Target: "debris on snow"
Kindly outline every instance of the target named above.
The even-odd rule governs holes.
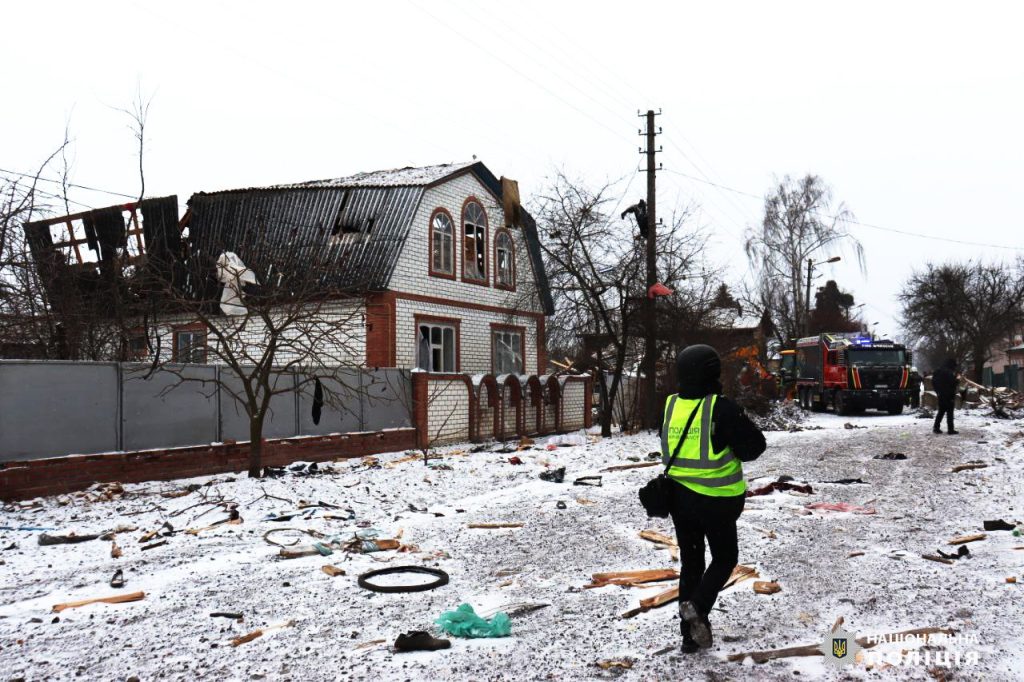
[[[97,603],[101,603],[114,604],[139,601],[145,598],[145,593],[141,591],[131,593],[106,597],[94,598],[57,604],[53,606],[51,610],[58,613],[68,609],[76,608]]]

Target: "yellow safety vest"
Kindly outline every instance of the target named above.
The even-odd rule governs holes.
[[[668,477],[698,493],[716,497],[738,496],[745,493],[746,487],[741,465],[728,446],[717,452],[712,451],[711,437],[713,429],[712,416],[717,395],[709,395],[702,399],[684,399],[673,393],[667,400],[663,422],[661,442],[662,448],[662,463],[667,466],[683,432],[690,415],[699,406],[700,414],[696,415],[674,462],[668,470]]]

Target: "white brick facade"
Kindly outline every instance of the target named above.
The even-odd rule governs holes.
[[[496,231],[505,227],[504,211],[495,198],[472,173],[464,173],[426,191],[417,212],[389,286],[395,292],[445,299],[451,303],[443,305],[399,298],[396,307],[396,366],[413,368],[416,364],[416,315],[434,316],[459,320],[460,371],[470,373],[492,373],[492,323],[524,327],[524,373],[538,374],[537,340],[537,316],[516,315],[516,312],[542,313],[524,237],[519,227],[507,228],[514,242],[516,291],[512,292],[495,287],[494,239]],[[463,281],[462,218],[463,204],[471,197],[475,198],[487,213],[487,286]],[[454,280],[430,275],[430,220],[437,209],[447,210],[454,223],[455,237]],[[460,306],[459,303],[507,309],[504,313]]]
[[[470,439],[469,426],[470,401],[469,390],[464,380],[431,380],[428,385],[427,428],[431,445],[437,445],[453,442],[466,441]]]

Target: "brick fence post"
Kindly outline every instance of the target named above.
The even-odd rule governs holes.
[[[429,447],[428,416],[428,375],[424,372],[412,372],[412,407],[413,427],[416,433],[416,448],[425,449]]]
[[[593,375],[588,375],[584,380],[584,389],[585,393],[584,398],[584,427],[588,429],[592,427],[593,423],[592,405],[593,399]]]

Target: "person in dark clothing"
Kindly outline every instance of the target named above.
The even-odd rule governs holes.
[[[737,521],[744,507],[746,487],[740,462],[754,461],[767,447],[762,433],[735,402],[721,395],[723,388],[720,382],[721,362],[717,352],[708,345],[693,345],[684,349],[677,358],[678,393],[668,397],[662,432],[663,457],[670,478],[679,485],[671,486],[670,509],[681,553],[680,600],[682,651],[688,653],[711,646],[712,638],[708,615],[720,591],[738,562]],[[705,539],[711,550],[711,564],[705,564]]]
[[[932,378],[933,388],[937,396],[939,409],[933,427],[933,433],[941,434],[941,422],[945,415],[947,425],[947,434],[954,435],[958,433],[954,427],[954,416],[955,398],[958,381],[958,376],[956,372],[957,364],[955,359],[949,359],[942,368],[935,371]]]

